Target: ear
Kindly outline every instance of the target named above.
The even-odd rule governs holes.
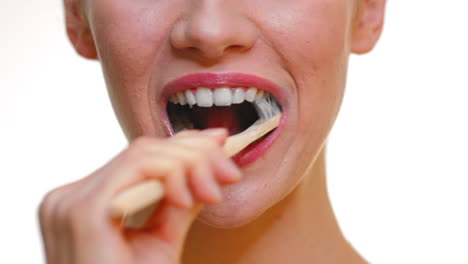
[[[363,54],[371,51],[379,39],[383,29],[386,0],[358,0],[358,6],[355,17],[354,24],[352,40],[351,51],[357,54]]]
[[[76,51],[82,56],[89,59],[97,59],[97,54],[95,45],[93,37],[91,31],[83,13],[83,10],[79,4],[83,1],[77,0],[64,0],[66,29],[67,34]]]

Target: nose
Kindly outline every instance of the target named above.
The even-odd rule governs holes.
[[[242,52],[251,48],[257,40],[257,31],[255,26],[238,8],[230,4],[238,1],[202,0],[192,0],[197,3],[175,23],[171,32],[170,38],[171,44],[176,50],[192,56],[195,54],[198,59],[205,60],[218,60],[224,56],[227,52]]]

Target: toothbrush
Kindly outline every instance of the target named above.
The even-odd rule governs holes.
[[[127,227],[136,228],[142,227],[154,209],[158,201],[164,197],[164,185],[158,180],[147,180],[135,185],[120,193],[112,199],[110,209],[110,214],[112,218],[121,219],[123,224]],[[257,121],[244,131],[238,134],[228,137],[223,147],[224,152],[227,157],[232,157],[241,151],[250,144],[268,133],[280,125],[281,111],[277,105],[272,105],[266,100],[262,100],[253,104],[257,110],[259,117]]]

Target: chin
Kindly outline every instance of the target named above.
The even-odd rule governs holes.
[[[250,206],[239,206],[227,205],[223,202],[217,205],[209,206],[203,208],[199,215],[197,220],[201,221],[205,224],[215,228],[224,229],[231,229],[240,227],[248,224],[252,222],[263,213],[266,209],[257,208],[253,208]]]
[[[259,178],[254,177],[250,178],[248,174],[247,178],[233,185],[228,185],[223,188],[223,200],[217,204],[204,207],[198,216],[198,220],[214,228],[226,229],[237,228],[248,224],[254,221],[266,212],[270,208],[280,200],[283,195],[280,195],[284,190],[277,185],[270,185],[270,182],[265,182],[260,175],[255,175]]]

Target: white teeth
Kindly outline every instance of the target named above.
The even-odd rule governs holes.
[[[235,89],[234,89],[232,97],[232,103],[235,104],[239,104],[243,102],[244,102],[245,98],[245,92],[243,88],[237,88]]]
[[[185,95],[187,102],[190,106],[195,105],[197,102],[195,96],[191,90],[189,89],[185,91]]]
[[[206,88],[198,88],[196,94],[196,101],[199,107],[211,107],[213,104],[213,93],[210,89]]]
[[[195,91],[188,89],[184,91],[178,92],[169,97],[169,103],[185,105],[187,104],[191,106],[196,105],[200,107],[210,107],[214,105],[219,106],[229,106],[232,104],[240,104],[245,101],[258,103],[271,94],[253,87],[247,89],[240,87],[235,88],[225,87],[212,89],[204,87],[198,87]]]
[[[180,104],[183,105],[187,104],[186,99],[183,93],[182,92],[178,92],[176,95]]]
[[[253,102],[255,100],[256,92],[257,94],[257,89],[253,87],[251,87],[247,90],[246,94],[245,99],[246,100],[250,102]]]
[[[229,88],[219,88],[214,90],[214,104],[217,106],[228,106],[232,104],[232,96],[231,89]]]
[[[259,90],[261,91],[258,91],[255,97],[255,102],[257,102],[257,103],[266,96],[265,95],[265,94],[263,90]]]

